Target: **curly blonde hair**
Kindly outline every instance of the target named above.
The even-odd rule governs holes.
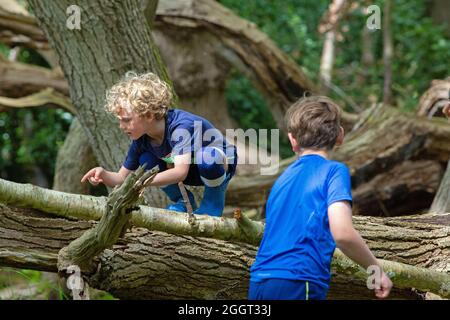
[[[127,72],[125,76],[108,90],[106,94],[106,103],[105,107],[106,111],[117,115],[122,110],[131,111],[141,116],[152,114],[159,120],[163,118],[166,114],[172,101],[172,93],[168,84],[160,79],[159,77],[151,72],[139,75],[134,72]]]

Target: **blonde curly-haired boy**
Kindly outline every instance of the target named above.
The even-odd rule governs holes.
[[[201,117],[179,109],[171,108],[172,100],[172,94],[169,86],[156,75],[152,73],[139,74],[129,73],[108,91],[106,97],[106,110],[119,118],[120,127],[132,140],[125,161],[118,172],[108,171],[101,167],[97,167],[90,170],[84,175],[81,181],[88,181],[94,185],[102,183],[108,186],[113,186],[121,184],[131,171],[135,170],[141,165],[146,165],[146,170],[158,165],[160,170],[150,185],[161,187],[173,203],[169,205],[167,209],[183,212],[188,211],[177,182],[182,182],[186,185],[205,186],[205,193],[198,209],[192,194],[188,189],[188,196],[195,213],[216,216],[221,216],[225,205],[225,192],[229,182],[235,172],[237,163],[236,147],[228,142],[219,131],[207,120]]]

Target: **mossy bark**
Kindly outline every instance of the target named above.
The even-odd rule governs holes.
[[[98,268],[94,274],[85,274],[91,286],[110,292],[118,298],[131,299],[175,299],[179,298],[200,299],[245,299],[249,278],[248,270],[253,262],[257,247],[246,243],[225,241],[216,239],[177,235],[140,228],[132,228],[109,249],[104,250],[98,257]],[[447,290],[450,269],[449,234],[450,220],[448,214],[395,218],[354,217],[355,225],[378,258],[409,264],[419,268],[420,276],[408,270],[408,266],[390,269],[388,260],[383,262],[387,271],[396,271],[393,278],[395,286],[391,298],[413,299],[418,297],[411,291],[411,287],[432,290],[444,296],[449,294]],[[56,272],[59,250],[94,226],[92,221],[71,221],[34,210],[0,205],[0,265]],[[374,295],[365,285],[365,274],[355,265],[336,253],[332,268],[333,275],[329,298],[370,298]],[[430,283],[421,282],[428,277]]]
[[[47,211],[66,218],[100,219],[100,223],[59,252],[58,269],[63,271],[65,266],[72,263],[80,264],[91,285],[117,293],[123,297],[130,298],[137,294],[145,298],[192,298],[245,297],[245,290],[236,293],[229,291],[237,285],[236,273],[248,283],[248,270],[263,232],[264,225],[250,220],[237,212],[235,219],[198,216],[193,220],[188,215],[146,207],[132,208],[135,197],[124,197],[124,192],[115,189],[109,201],[86,196],[71,195],[30,186],[25,186],[0,180],[0,202],[11,205],[19,205]],[[397,288],[402,289],[414,288],[425,291],[431,291],[445,297],[450,295],[450,291],[446,291],[450,280],[449,214],[428,215],[391,218],[355,217],[354,224],[378,258],[384,259],[382,263],[386,271],[390,272]],[[37,241],[38,246],[45,246],[37,251],[33,238],[47,237],[46,233],[35,229],[42,225],[47,232],[55,220],[48,217],[35,220],[25,210],[15,214],[13,208],[2,204],[0,243],[0,264],[18,267],[23,266],[47,269],[51,267],[53,256],[45,241]],[[362,285],[366,275],[360,268],[337,252],[333,261],[333,270],[338,280],[346,277],[359,284],[358,295],[367,295]],[[116,242],[128,218],[133,225],[146,228],[135,228]],[[119,272],[121,268],[135,276],[124,284],[117,281],[125,276]],[[125,193],[130,194],[130,186],[140,185],[128,180],[123,186]],[[91,205],[91,210],[83,210],[75,205],[76,200],[85,204],[85,209]],[[134,293],[129,286],[130,280],[134,287],[138,283],[146,287],[138,287]],[[237,269],[229,271],[233,276],[221,273],[233,266]],[[188,277],[182,285],[173,280]],[[154,287],[169,288],[164,294]],[[132,217],[122,212],[127,206]],[[156,282],[141,282],[149,278]],[[56,235],[68,239],[57,231]],[[171,292],[179,285],[177,293]],[[120,205],[123,201],[128,202],[126,206]],[[128,261],[123,267],[121,260]],[[95,262],[91,259],[98,254]],[[217,277],[224,279],[218,283]],[[153,241],[142,235],[148,235]],[[112,249],[105,249],[115,244]],[[54,240],[59,237],[51,235]]]

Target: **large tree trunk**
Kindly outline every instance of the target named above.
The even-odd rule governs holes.
[[[178,298],[191,299],[245,299],[249,279],[248,268],[252,264],[257,248],[249,244],[183,235],[183,231],[178,235],[170,234],[160,231],[152,231],[142,228],[133,228],[110,249],[104,250],[98,257],[98,267],[95,272],[83,274],[91,286],[110,292],[118,298],[137,299],[157,298],[162,299],[174,299]],[[396,285],[391,298],[418,298],[410,290],[411,286],[418,288],[427,286],[419,281],[411,285],[414,275],[422,272],[421,280],[429,271],[429,278],[435,277],[444,279],[431,290],[446,297],[450,294],[445,286],[445,280],[450,269],[448,241],[450,220],[448,215],[428,215],[400,218],[355,217],[354,223],[378,258],[405,263],[430,270],[415,271],[408,276],[400,271],[392,276]],[[35,269],[55,272],[59,250],[94,226],[94,222],[66,220],[32,209],[21,209],[10,206],[0,205],[0,219],[2,227],[0,231],[0,264],[6,266]],[[370,298],[374,295],[366,287],[364,278],[356,275],[354,265],[337,254],[332,265],[333,278],[329,298]],[[62,205],[61,209],[67,217],[77,212]],[[89,217],[90,213],[86,210],[83,218],[91,220],[100,216]],[[51,204],[60,196],[56,194]]]
[[[90,189],[89,184],[84,184],[80,183],[81,179],[86,172],[97,164],[97,160],[95,158],[86,135],[82,127],[77,118],[74,118],[72,122],[67,136],[63,144],[58,151],[56,162],[55,173],[53,184],[53,189],[55,190],[79,194],[90,194]]]

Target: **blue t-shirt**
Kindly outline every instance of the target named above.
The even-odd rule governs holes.
[[[250,270],[251,274],[251,281],[258,282],[268,278],[275,278],[310,281],[327,288],[329,287],[331,262],[336,245],[330,230],[327,209],[333,203],[339,201],[352,201],[350,176],[348,168],[344,164],[326,159],[318,155],[306,155],[301,157],[288,167],[273,185],[266,206],[266,224],[264,234],[255,261]]]
[[[178,109],[169,109],[165,119],[165,131],[163,141],[160,145],[156,145],[151,142],[151,138],[145,134],[138,139],[132,142],[125,160],[123,166],[129,170],[136,170],[139,166],[139,158],[145,152],[150,152],[157,159],[162,159],[171,156],[180,155],[188,153],[194,154],[202,148],[208,146],[220,149],[227,157],[231,166],[236,164],[237,159],[235,146],[229,143],[223,136],[221,132],[217,129],[207,120],[194,114]]]

